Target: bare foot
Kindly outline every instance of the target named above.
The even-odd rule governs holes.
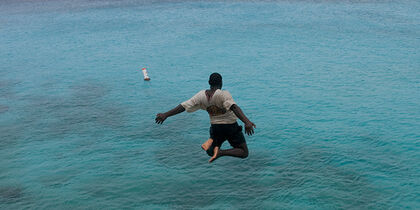
[[[209,159],[209,163],[213,162],[215,160],[220,157],[220,151],[219,147],[216,146],[214,149],[214,155]]]
[[[213,139],[209,138],[206,142],[201,145],[202,149],[206,151],[209,149],[213,142]]]

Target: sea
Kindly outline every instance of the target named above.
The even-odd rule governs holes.
[[[420,0],[292,0],[266,1],[228,0],[224,1],[140,0],[0,0],[0,209],[420,209]],[[256,126],[254,135],[246,137],[249,150],[249,158],[222,157],[212,163],[200,146],[209,136],[210,121],[207,112],[184,113],[168,118],[161,126],[155,123],[156,114],[168,111],[200,91],[209,88],[208,77],[215,71],[223,76],[223,89],[229,91],[238,105]],[[151,81],[143,81],[142,68],[147,68]],[[227,141],[222,148],[231,148]]]

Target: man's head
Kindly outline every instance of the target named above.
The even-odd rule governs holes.
[[[218,73],[212,73],[209,78],[209,84],[211,87],[215,87],[220,88],[222,87],[222,76]]]

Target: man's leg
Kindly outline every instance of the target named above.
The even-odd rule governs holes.
[[[210,158],[209,162],[212,162],[218,158],[222,156],[229,156],[241,158],[245,158],[248,157],[248,150],[244,135],[243,135],[242,131],[242,127],[235,123],[234,125],[229,125],[228,129],[224,131],[227,133],[227,137],[230,144],[233,148],[224,150],[220,150],[220,147],[215,147],[213,150],[213,154],[212,158]]]
[[[235,157],[244,158],[248,157],[248,150],[247,145],[245,142],[233,148],[224,150],[220,150],[220,148],[216,146],[213,151],[214,152],[212,157],[210,158],[209,162],[212,162],[218,158],[222,156],[230,156]]]
[[[220,148],[223,142],[223,141],[221,142],[217,140],[213,140],[212,143],[206,151],[206,152],[210,157],[214,156],[214,151],[217,151],[215,150],[216,146],[218,148]]]
[[[213,142],[213,139],[211,138],[209,138],[206,142],[201,145],[202,149],[206,151],[210,148]]]
[[[203,150],[204,150],[210,155],[208,156],[213,156],[213,147],[212,149],[211,147],[214,141],[213,138],[214,140],[214,132],[212,126],[209,129],[209,133],[210,137],[209,138],[206,142],[201,145],[203,146],[201,146]],[[211,152],[207,152],[210,148],[211,148]]]

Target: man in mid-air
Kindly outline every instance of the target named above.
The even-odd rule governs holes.
[[[222,156],[230,156],[242,158],[246,158],[248,155],[248,149],[242,130],[242,126],[238,126],[237,119],[238,117],[244,124],[246,134],[251,135],[254,133],[255,124],[250,121],[245,115],[240,108],[234,101],[231,95],[228,91],[222,90],[222,76],[218,73],[214,73],[210,75],[209,81],[210,89],[208,90],[202,90],[195,95],[190,99],[182,103],[173,109],[167,112],[157,114],[155,121],[159,124],[161,124],[169,117],[180,113],[184,111],[191,112],[197,111],[199,109],[206,110],[209,115],[211,123],[210,132],[210,137],[202,146],[209,156],[211,156],[209,162],[212,162]],[[221,145],[226,139],[233,148],[224,150],[220,150]]]

